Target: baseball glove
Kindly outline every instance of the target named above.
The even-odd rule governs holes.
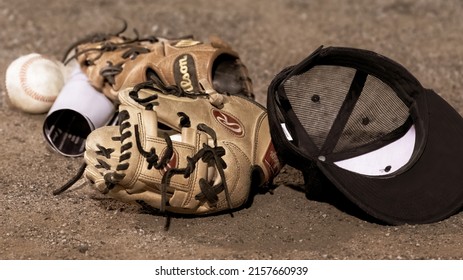
[[[116,199],[128,202],[135,202],[143,206],[149,206],[164,212],[187,214],[205,214],[235,209],[245,204],[252,188],[256,188],[270,182],[281,168],[271,140],[266,110],[254,101],[240,96],[219,95],[221,99],[205,94],[190,94],[179,87],[162,85],[151,82],[145,82],[133,88],[127,88],[119,93],[120,125],[103,127],[95,130],[88,136],[84,158],[87,165],[84,171],[84,177],[98,190]]]
[[[78,42],[71,47],[72,51],[67,53],[74,53],[67,60],[76,58],[83,71],[88,77],[91,84],[98,90],[117,103],[117,92],[123,88],[130,87],[148,80],[157,79],[168,85],[176,85],[188,92],[216,92],[224,94],[241,95],[253,99],[252,82],[249,77],[247,69],[240,59],[237,53],[227,44],[217,37],[211,37],[210,43],[196,41],[192,37],[172,40],[158,38],[153,36],[148,38],[140,38],[135,30],[136,38],[128,38],[122,35],[128,25],[125,24],[123,29],[115,34],[97,34]]]

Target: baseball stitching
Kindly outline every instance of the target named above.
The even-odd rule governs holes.
[[[20,67],[19,78],[21,87],[27,95],[31,97],[35,100],[43,102],[50,103],[54,102],[56,100],[56,96],[44,96],[32,89],[27,85],[27,72],[31,64],[37,61],[37,60],[44,59],[42,56],[38,56],[31,58],[25,62],[21,68]]]

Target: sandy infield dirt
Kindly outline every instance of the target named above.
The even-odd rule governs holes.
[[[45,115],[29,115],[10,108],[5,95],[5,83],[2,77],[0,84],[0,259],[463,259],[463,212],[434,224],[390,226],[378,223],[347,206],[341,198],[335,196],[307,199],[301,189],[302,175],[293,168],[285,167],[276,179],[277,188],[271,193],[257,194],[249,207],[231,215],[220,215],[198,218],[173,218],[168,233],[163,230],[165,218],[144,212],[140,208],[109,199],[83,185],[75,187],[59,196],[53,196],[51,192],[73,176],[82,162],[83,158],[66,158],[48,149],[41,131]],[[70,44],[91,33],[113,31],[120,26],[119,18],[127,19],[129,29],[136,28],[140,34],[175,37],[193,34],[197,39],[206,40],[209,35],[218,35],[233,46],[249,69],[258,102],[265,104],[268,85],[274,76],[285,67],[299,62],[319,46],[346,46],[367,49],[380,53],[402,64],[421,81],[425,87],[433,88],[463,115],[463,2],[459,0],[439,1],[377,0],[337,1],[314,0],[310,1],[294,0],[263,1],[229,0],[220,1],[90,0],[71,1],[67,0],[0,0],[0,75],[4,78],[7,65],[20,55],[36,52],[61,59]]]

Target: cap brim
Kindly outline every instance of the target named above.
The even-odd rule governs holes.
[[[420,112],[429,114],[424,118],[428,119],[425,127],[427,136],[425,145],[422,146],[420,157],[405,171],[394,176],[380,177],[366,176],[343,169],[332,163],[319,161],[318,166],[322,171],[336,186],[345,195],[367,213],[374,217],[391,224],[418,223],[430,223],[444,219],[461,210],[463,203],[463,118],[445,101],[432,91],[425,91],[427,103],[427,112]]]

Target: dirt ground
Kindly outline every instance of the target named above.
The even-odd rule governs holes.
[[[1,78],[0,117],[0,259],[463,259],[463,212],[435,224],[390,226],[377,223],[335,198],[307,199],[301,190],[302,176],[298,171],[286,166],[275,180],[277,187],[273,193],[257,194],[249,207],[233,214],[196,218],[173,218],[168,233],[163,230],[165,218],[144,212],[138,208],[105,198],[83,185],[55,197],[51,192],[72,177],[82,162],[82,158],[67,158],[49,150],[42,135],[42,127],[45,115],[30,115],[11,109],[6,100],[4,82]],[[436,90],[463,115],[463,2],[459,0],[438,1],[378,0],[339,1],[321,0],[304,1],[300,0],[257,1],[235,0],[216,1],[94,0],[65,1],[51,0],[0,0],[0,75],[4,78],[7,65],[18,56],[34,52],[61,58],[69,44],[91,33],[113,31],[120,26],[119,18],[123,18],[142,35],[175,37],[192,34],[204,41],[211,35],[219,35],[237,50],[250,72],[258,102],[265,104],[267,87],[275,74],[285,67],[299,62],[319,46],[347,46],[373,50],[400,62],[421,81],[424,86]]]

